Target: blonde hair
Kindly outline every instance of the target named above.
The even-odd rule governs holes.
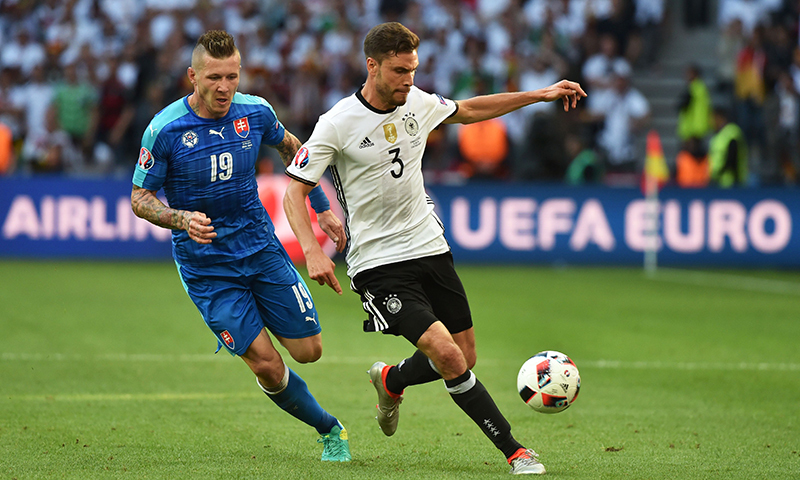
[[[235,44],[234,38],[227,32],[222,30],[209,30],[199,38],[192,54],[192,67],[196,70],[201,67],[203,54],[206,54],[217,59],[224,59],[229,57],[238,53],[238,50]]]

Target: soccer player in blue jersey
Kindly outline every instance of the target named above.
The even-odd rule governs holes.
[[[309,291],[274,233],[274,227],[258,196],[254,166],[262,143],[276,148],[285,164],[294,157],[302,143],[281,124],[269,103],[262,98],[238,93],[241,57],[232,37],[224,31],[209,31],[199,38],[187,73],[195,91],[171,104],[155,116],[144,133],[133,181],[131,204],[136,215],[162,227],[172,229],[172,251],[182,283],[222,348],[241,357],[254,373],[260,388],[282,409],[316,429],[323,445],[322,461],[347,461],[351,459],[346,430],[337,419],[321,408],[301,378],[286,365],[271,340],[268,330],[298,363],[305,363],[319,360],[322,351],[320,321]],[[331,211],[326,196],[318,185],[310,199],[323,229],[342,252],[346,236],[342,224]],[[164,205],[155,194],[163,188],[169,206]]]

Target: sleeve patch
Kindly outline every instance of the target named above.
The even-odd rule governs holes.
[[[296,168],[301,169],[305,167],[309,162],[309,153],[307,148],[304,146],[297,151],[293,161]]]
[[[147,171],[153,166],[155,162],[153,157],[150,151],[146,147],[141,147],[138,161],[138,165],[140,169]]]

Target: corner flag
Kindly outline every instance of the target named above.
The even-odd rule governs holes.
[[[644,175],[642,188],[645,195],[653,186],[657,189],[661,188],[669,179],[669,170],[666,163],[661,142],[658,133],[654,130],[650,130],[647,135],[646,144],[646,153],[644,169]]]
[[[647,274],[651,276],[655,274],[657,267],[657,252],[660,246],[659,229],[660,207],[658,197],[659,190],[669,179],[669,171],[665,159],[659,135],[655,130],[649,130],[646,141],[646,156],[641,188],[646,197],[647,209],[647,226],[646,230],[647,244],[644,253],[644,268]]]

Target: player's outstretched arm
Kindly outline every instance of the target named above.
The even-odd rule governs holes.
[[[444,121],[444,123],[473,123],[501,116],[525,106],[539,102],[549,102],[561,99],[565,111],[576,107],[579,100],[587,95],[578,83],[566,80],[562,80],[552,85],[538,90],[519,92],[512,92],[478,96],[458,102],[458,112]]]
[[[214,227],[210,225],[211,221],[204,213],[173,209],[168,207],[156,197],[156,192],[139,187],[134,184],[131,195],[131,204],[133,212],[139,217],[163,228],[186,230],[191,238],[198,243],[205,244],[211,243],[218,234],[214,231]]]
[[[317,281],[321,285],[326,284],[339,294],[342,295],[342,289],[335,274],[335,264],[322,250],[313,232],[309,215],[305,205],[306,198],[313,187],[292,179],[286,191],[284,198],[284,210],[291,227],[300,244],[306,260],[306,265],[310,279]],[[344,235],[338,239],[344,242]]]

